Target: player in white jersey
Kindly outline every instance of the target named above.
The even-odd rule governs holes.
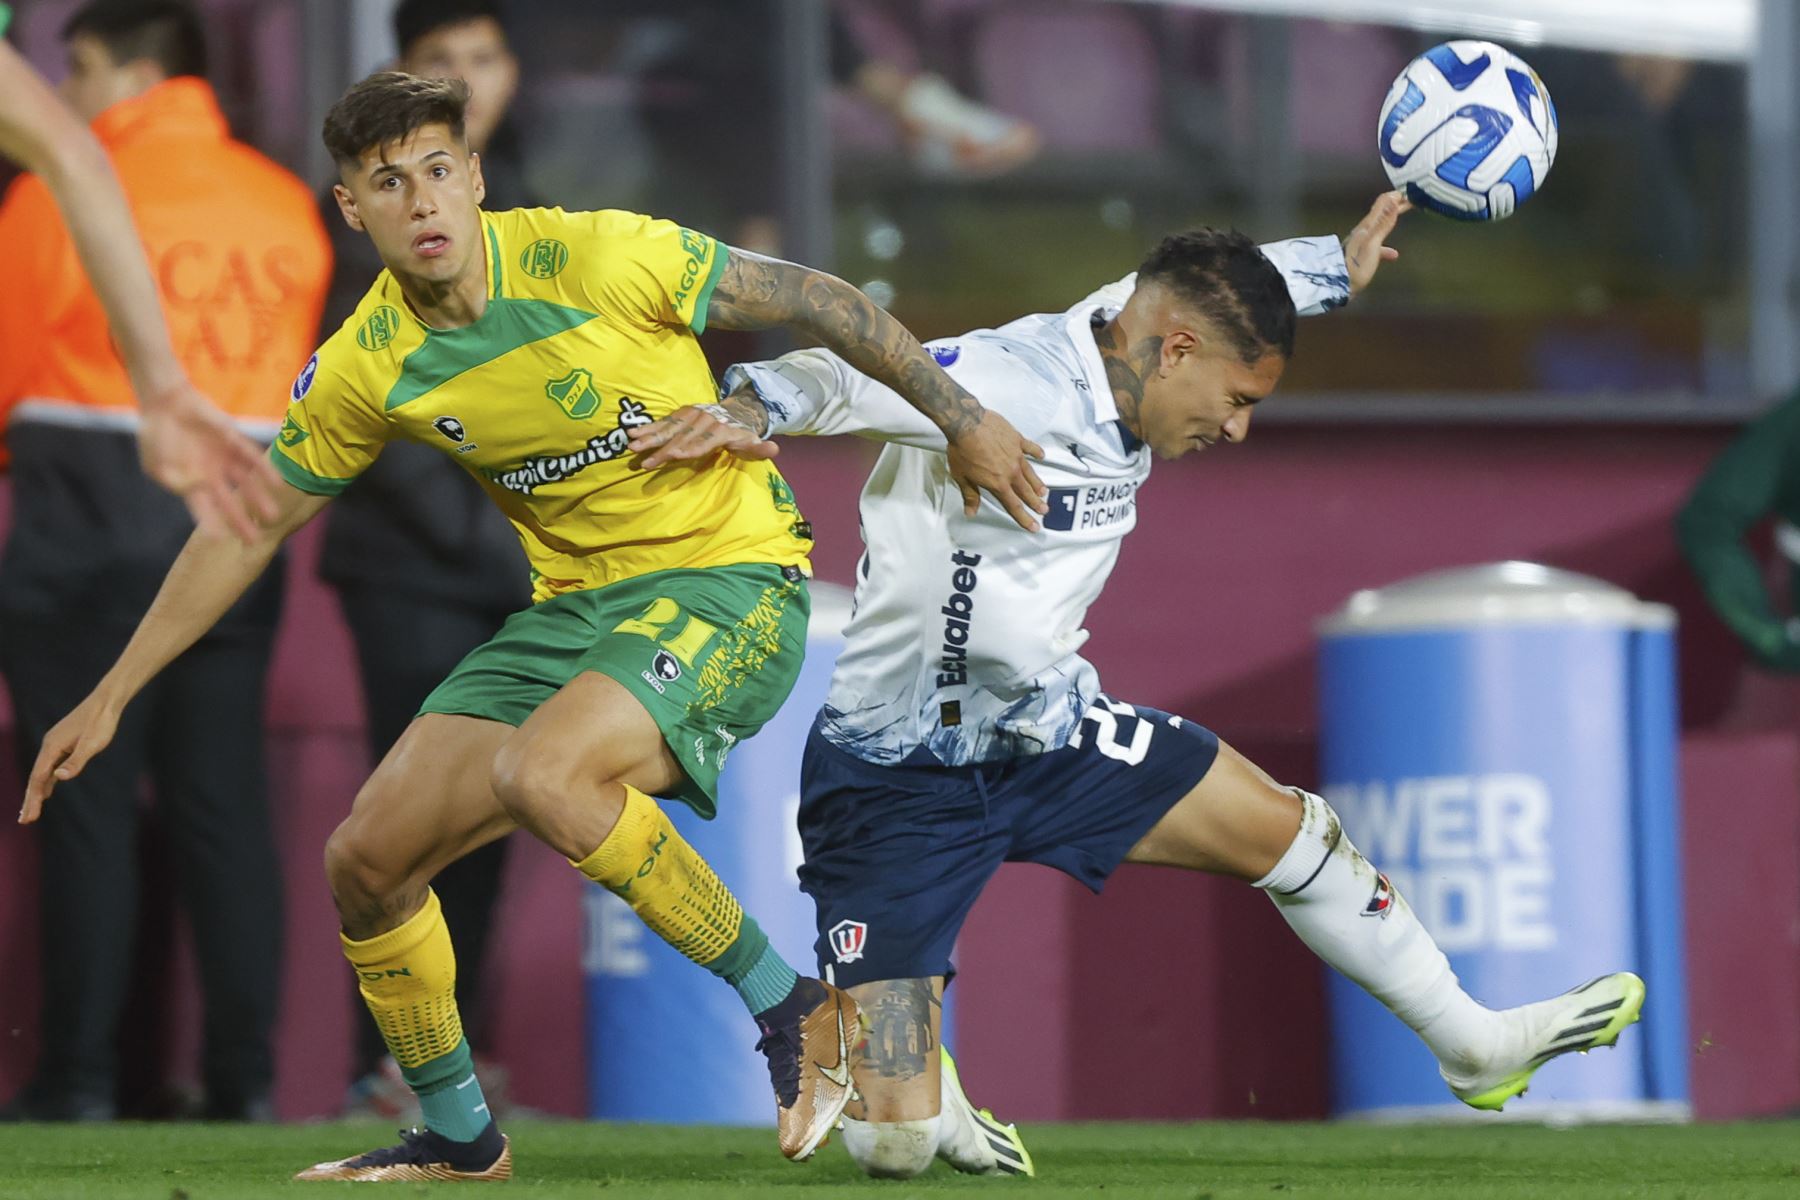
[[[1640,1013],[1644,985],[1628,972],[1602,977],[1551,1001],[1495,1012],[1464,993],[1442,952],[1386,878],[1356,851],[1323,798],[1276,782],[1198,724],[1105,696],[1093,666],[1080,657],[1083,618],[1111,569],[1152,462],[1246,438],[1254,406],[1274,389],[1292,352],[1296,313],[1330,310],[1371,281],[1405,201],[1389,192],[1347,239],[1302,239],[1259,248],[1240,234],[1202,230],[1165,239],[1135,273],[1061,314],[1033,316],[931,345],[939,364],[1045,450],[1037,468],[1051,502],[1041,532],[1021,534],[992,503],[968,517],[946,471],[942,436],[898,398],[823,350],[732,368],[723,404],[685,410],[633,435],[646,466],[728,450],[751,457],[773,453],[765,435],[855,433],[887,442],[861,497],[865,545],[847,643],[802,761],[802,886],[817,903],[820,961],[869,1016],[872,1029],[855,1071],[862,1102],[846,1111],[846,1145],[869,1174],[912,1176],[942,1155],[964,1171],[1030,1173],[1017,1131],[972,1110],[937,1048],[939,1005],[955,937],[980,891],[1003,860],[1053,865],[1096,890],[1122,861],[1177,866],[1238,877],[1266,891],[1294,930],[1324,960],[1372,993],[1425,1040],[1452,1091],[1472,1107],[1499,1109],[1549,1057],[1612,1042]]]

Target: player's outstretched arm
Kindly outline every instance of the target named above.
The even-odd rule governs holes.
[[[200,525],[228,527],[247,543],[256,537],[256,518],[273,519],[277,478],[262,451],[241,433],[193,387],[173,351],[156,290],[123,193],[99,142],[12,48],[0,42],[0,153],[39,176],[51,193],[90,281],[104,308],[144,418],[139,445],[143,468],[159,485],[183,497]]]
[[[265,569],[280,544],[324,507],[328,498],[306,494],[279,480],[275,492],[277,515],[249,544],[217,530],[198,529],[191,535],[120,658],[87,698],[47,733],[29,776],[19,821],[23,825],[36,820],[56,783],[76,777],[90,760],[110,743],[125,706],[157,673],[204,635]]]
[[[1343,251],[1352,295],[1359,293],[1371,283],[1381,263],[1396,260],[1400,251],[1386,245],[1386,240],[1393,232],[1400,217],[1413,207],[1400,190],[1380,193],[1364,217],[1343,240]]]
[[[773,361],[732,365],[722,377],[722,396],[717,403],[684,407],[658,421],[630,430],[631,449],[644,455],[641,465],[649,470],[669,462],[703,460],[722,450],[744,459],[769,458],[777,452],[772,434],[824,436],[851,435],[948,454],[948,446],[942,430],[890,388],[851,368],[835,353],[816,347],[790,352]],[[1005,405],[1023,398],[1017,386],[992,393]]]
[[[706,323],[711,328],[754,329],[785,325],[812,337],[861,372],[893,389],[944,431],[951,474],[963,494],[967,515],[976,513],[980,490],[990,491],[1023,529],[1037,530],[1036,514],[1045,513],[1044,488],[1028,460],[1043,457],[1041,448],[1023,438],[1008,420],[985,408],[942,369],[908,330],[853,286],[827,273],[731,248],[727,264],[711,294]]]
[[[1323,315],[1342,307],[1371,284],[1381,264],[1399,258],[1398,250],[1386,244],[1401,217],[1413,207],[1401,191],[1390,191],[1378,195],[1367,213],[1349,233],[1341,238],[1332,235],[1290,238],[1260,245],[1261,252],[1281,271],[1298,315],[1304,317]]]
[[[1343,239],[1333,235],[1291,238],[1262,244],[1260,248],[1285,277],[1299,317],[1319,316],[1335,310],[1369,286],[1381,264],[1399,258],[1399,251],[1385,244],[1399,218],[1414,207],[1399,190],[1381,193],[1361,221]],[[1081,303],[1109,307],[1122,306],[1134,292],[1136,272],[1096,289]]]
[[[147,402],[186,382],[185,373],[174,356],[154,286],[127,202],[103,148],[75,114],[63,105],[29,64],[8,46],[0,42],[0,152],[40,178],[50,192],[103,307],[134,387]]]

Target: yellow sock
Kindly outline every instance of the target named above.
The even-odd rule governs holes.
[[[712,963],[737,941],[744,919],[740,903],[709,866],[673,826],[653,799],[626,785],[626,802],[617,824],[599,848],[575,865],[583,874],[623,898],[652,931],[692,961],[705,966]]]
[[[357,974],[360,991],[406,1081],[418,1095],[427,1127],[455,1141],[471,1141],[479,1136],[491,1118],[476,1076],[455,1001],[455,960],[451,941],[436,893],[429,891],[422,909],[396,929],[361,942],[342,936],[343,951]]]
[[[585,875],[625,900],[650,929],[679,952],[731,984],[752,1014],[766,1013],[794,992],[797,976],[701,855],[679,834],[653,799],[626,785],[626,803],[617,824],[600,847],[575,866]]]
[[[453,1051],[464,1038],[455,1001],[455,961],[451,942],[436,893],[428,891],[425,906],[400,927],[362,942],[341,936],[344,953],[357,973],[359,989],[396,1061],[404,1068],[415,1068]]]

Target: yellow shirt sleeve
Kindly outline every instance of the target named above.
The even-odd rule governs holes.
[[[285,419],[269,453],[278,472],[295,488],[315,495],[336,496],[373,463],[392,431],[379,399],[372,400],[331,363],[330,343],[313,355],[294,382]]]
[[[597,252],[581,256],[588,265],[584,285],[591,299],[606,311],[641,326],[687,327],[697,334],[704,331],[711,293],[728,260],[728,249],[714,238],[666,220],[613,210],[583,214]]]

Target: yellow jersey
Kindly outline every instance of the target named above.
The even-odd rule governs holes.
[[[718,395],[698,342],[713,289],[729,253],[716,240],[666,221],[627,212],[524,209],[483,214],[489,297],[483,316],[467,327],[435,331],[416,318],[391,273],[382,271],[352,316],[318,350],[294,382],[284,423],[270,454],[286,481],[309,494],[337,495],[373,462],[387,440],[402,437],[437,447],[474,475],[513,523],[533,570],[534,601],[667,569],[765,563],[807,570],[811,537],[786,482],[768,461],[677,463],[647,472],[633,465],[628,430]]]

